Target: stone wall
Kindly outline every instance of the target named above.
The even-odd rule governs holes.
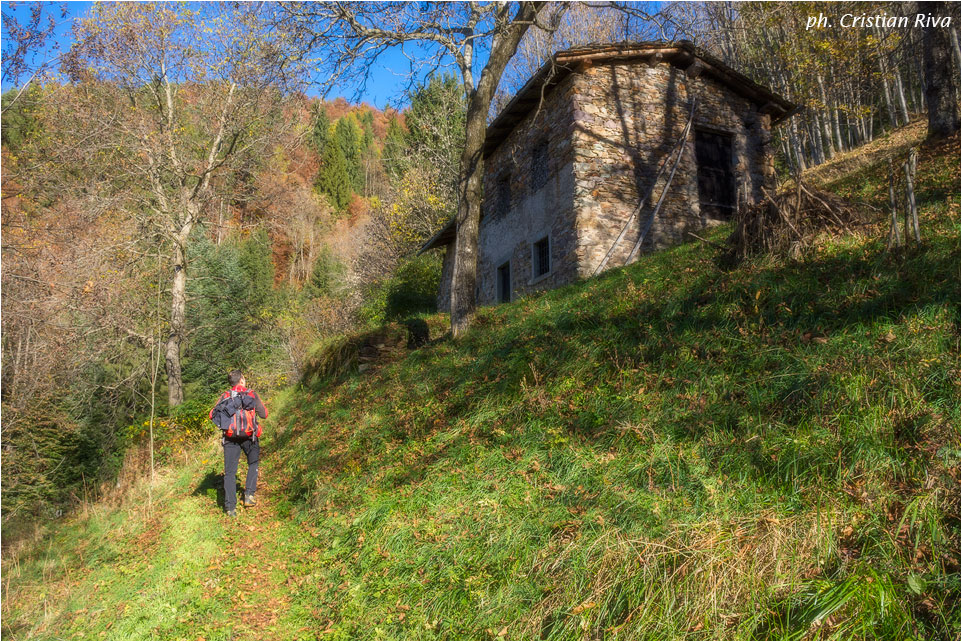
[[[540,109],[535,108],[485,161],[484,200],[479,236],[478,281],[478,304],[489,304],[498,301],[497,268],[506,262],[510,262],[512,298],[528,292],[556,287],[575,280],[577,273],[575,250],[576,233],[573,200],[572,137],[573,131],[572,106],[573,79],[569,76],[547,94]],[[551,271],[539,278],[534,278],[532,268],[532,245],[547,236],[549,240]],[[543,186],[533,187],[532,155],[534,148],[547,142],[547,178]],[[510,206],[503,212],[497,205],[498,181],[509,180],[511,196]]]
[[[683,71],[666,63],[653,65],[637,62],[589,66],[575,77],[573,113],[575,123],[573,140],[575,184],[574,199],[578,233],[576,252],[579,277],[593,275],[627,223],[626,235],[613,251],[605,269],[624,265],[639,236],[648,228],[640,250],[650,251],[686,240],[686,233],[722,222],[700,211],[693,130],[689,135],[672,182],[656,218],[650,218],[670,173],[670,163],[652,190],[652,184],[660,166],[666,163],[689,118],[692,96],[698,97],[692,129],[731,134],[736,191],[740,199],[752,202],[762,198],[761,186],[772,181],[768,115],[759,114],[756,105],[706,75],[690,79]],[[638,215],[632,217],[642,198],[646,199]]]
[[[498,301],[497,269],[510,261],[512,298],[531,291],[551,288],[593,275],[623,229],[626,233],[612,252],[605,269],[623,266],[640,235],[644,234],[641,251],[650,251],[686,240],[686,233],[722,222],[700,211],[695,150],[695,129],[731,135],[732,161],[739,202],[754,202],[763,198],[761,187],[771,188],[774,178],[769,116],[759,113],[758,106],[705,74],[693,78],[666,62],[650,64],[636,61],[585,66],[563,79],[545,98],[541,109],[534,109],[486,159],[482,213],[479,234],[477,300],[480,305]],[[657,217],[650,217],[670,174],[670,164],[655,185],[651,185],[688,122],[692,96],[698,97],[693,124],[673,179]],[[546,235],[550,238],[551,269],[547,276],[532,278],[532,245]],[[532,150],[547,141],[547,182],[542,186],[533,186]],[[449,309],[453,243],[446,251],[439,308]],[[510,204],[500,203],[505,179],[510,187]]]

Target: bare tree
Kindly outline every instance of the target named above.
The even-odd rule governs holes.
[[[2,18],[3,26],[2,79],[4,83],[19,86],[12,100],[8,101],[2,108],[4,112],[11,108],[25,92],[35,78],[49,69],[59,58],[59,43],[52,37],[58,25],[57,19],[64,20],[67,15],[66,2],[55,5],[45,2],[37,1],[30,4],[29,16],[18,16],[16,10],[22,3],[10,2],[3,5]]]
[[[464,143],[459,166],[456,251],[452,289],[451,324],[453,336],[458,337],[469,327],[476,304],[477,252],[483,171],[483,154],[488,112],[505,68],[515,53],[522,37],[532,25],[550,31],[554,26],[537,22],[545,2],[462,3],[454,2],[417,3],[382,3],[335,2],[331,3],[294,3],[283,6],[283,25],[291,29],[302,49],[319,57],[329,77],[323,82],[328,87],[351,72],[364,81],[381,54],[407,43],[416,43],[419,57],[417,64],[423,70],[454,66],[460,73],[467,109]]]
[[[76,43],[65,57],[64,69],[73,83],[51,93],[46,101],[47,119],[62,135],[63,148],[74,150],[68,172],[89,182],[91,175],[107,173],[95,188],[106,197],[122,198],[125,210],[142,218],[146,233],[161,235],[170,244],[170,318],[164,353],[170,406],[182,403],[181,349],[186,333],[187,242],[196,224],[202,220],[217,197],[217,185],[244,171],[270,147],[281,119],[278,112],[291,63],[279,53],[285,44],[259,27],[257,14],[246,7],[204,5],[199,11],[184,5],[125,4],[95,4],[90,15],[75,26]]]
[[[551,30],[531,29],[526,32],[519,45],[517,53],[506,69],[498,94],[497,102],[505,104],[515,92],[521,88],[556,51],[583,45],[616,42],[626,39],[625,15],[613,7],[605,5],[593,6],[583,3],[550,3],[544,11],[545,16],[558,27]]]
[[[682,19],[689,6],[685,3],[678,5],[672,4],[661,7],[656,3],[642,2],[551,2],[542,12],[541,22],[550,25],[549,29],[535,27],[527,31],[519,44],[518,51],[507,67],[493,106],[492,117],[509,102],[512,96],[558,51],[590,45],[651,40],[672,40],[689,32],[680,29],[678,25],[687,24]]]

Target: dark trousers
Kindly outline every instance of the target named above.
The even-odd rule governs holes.
[[[224,481],[225,501],[225,510],[229,511],[235,509],[237,504],[236,487],[236,477],[241,450],[246,454],[248,467],[245,484],[245,496],[251,496],[256,492],[259,457],[259,443],[249,439],[241,441],[225,439],[223,443],[225,467]]]

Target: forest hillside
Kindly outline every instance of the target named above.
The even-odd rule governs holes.
[[[808,176],[833,194],[864,204],[869,223],[847,235],[825,235],[796,258],[761,255],[731,266],[719,251],[731,229],[718,227],[705,237],[578,284],[479,312],[476,326],[461,341],[450,341],[444,315],[417,315],[371,330],[323,339],[306,354],[301,380],[269,389],[260,503],[231,520],[222,515],[221,453],[210,425],[162,436],[158,468],[151,479],[144,442],[129,451],[115,488],[74,515],[4,549],[3,638],[92,638],[420,638],[693,638],[953,638],[959,632],[959,300],[959,138],[925,144],[923,127],[909,125]],[[913,145],[920,151],[916,187],[923,243],[887,250],[888,159],[901,160]]]
[[[3,291],[4,535],[12,538],[23,523],[54,518],[113,484],[129,446],[137,440],[143,423],[155,433],[194,430],[206,417],[209,398],[218,393],[230,368],[247,368],[260,389],[281,386],[298,376],[309,347],[318,337],[380,324],[401,315],[434,310],[440,270],[439,256],[415,257],[418,241],[450,214],[453,187],[441,179],[445,165],[419,151],[429,142],[436,150],[439,127],[449,143],[462,109],[449,78],[436,77],[411,92],[405,112],[300,96],[283,106],[285,123],[261,124],[268,153],[244,159],[233,173],[211,184],[205,214],[175,246],[177,265],[170,269],[171,220],[156,213],[137,176],[114,172],[128,143],[122,130],[105,148],[82,149],[88,125],[64,115],[78,97],[66,88],[58,92],[31,91],[3,113]],[[182,349],[180,388],[169,387],[167,337],[174,335],[171,301],[181,301]],[[204,106],[196,96],[183,96],[184,120],[201,116]],[[186,274],[179,299],[169,275]],[[116,98],[115,89],[107,86],[104,98]],[[117,117],[105,108],[101,119]]]

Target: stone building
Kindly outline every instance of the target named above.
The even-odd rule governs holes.
[[[524,293],[556,287],[627,263],[639,254],[683,241],[688,233],[727,220],[739,204],[758,201],[775,183],[770,128],[793,113],[795,106],[687,42],[676,43],[642,43],[586,47],[559,52],[534,75],[488,127],[485,148],[484,198],[479,229],[477,300],[480,305],[508,301]],[[446,248],[438,309],[449,309],[455,233],[452,220],[421,248]]]

